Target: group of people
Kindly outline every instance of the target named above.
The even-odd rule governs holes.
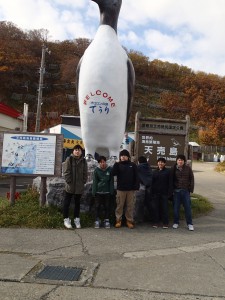
[[[161,222],[164,229],[169,228],[169,222],[168,203],[171,198],[173,205],[173,223],[172,227],[176,230],[179,226],[180,216],[180,206],[183,204],[187,226],[190,231],[194,230],[192,219],[191,202],[190,193],[193,193],[194,187],[194,177],[192,169],[186,163],[186,157],[182,154],[177,156],[175,165],[171,168],[167,168],[165,158],[161,157],[157,159],[157,168],[153,171],[145,156],[139,156],[137,164],[131,161],[129,150],[123,149],[119,154],[119,160],[111,167],[107,165],[107,161],[105,156],[98,157],[98,165],[94,171],[93,176],[92,195],[94,199],[94,208],[95,220],[94,227],[97,229],[103,225],[106,229],[111,227],[110,220],[111,204],[114,193],[114,183],[116,182],[115,228],[120,228],[124,217],[126,225],[130,230],[134,228],[135,193],[142,187],[145,191],[145,203],[150,211],[152,226],[156,229]],[[72,154],[66,160],[64,164],[65,190],[65,197],[63,207],[64,226],[70,229],[72,226],[69,216],[69,210],[72,197],[74,197],[74,224],[77,229],[81,228],[80,219],[80,201],[87,178],[87,163],[82,154],[82,146],[76,145],[73,149]]]

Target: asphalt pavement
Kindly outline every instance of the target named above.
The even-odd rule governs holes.
[[[7,300],[37,299],[44,300],[74,299],[95,300],[100,299],[119,300],[145,300],[149,299],[166,300],[176,299],[183,300],[192,300],[225,299],[225,175],[214,171],[215,163],[202,163],[194,162],[193,167],[196,184],[195,193],[205,196],[212,202],[215,208],[209,215],[194,219],[195,231],[191,232],[187,230],[185,222],[181,223],[179,229],[171,229],[153,228],[147,223],[139,225],[133,230],[123,227],[119,229],[96,229],[92,228],[71,230],[11,228],[0,228],[0,300]],[[60,266],[64,271],[78,270],[82,273],[77,280],[53,279],[51,275],[47,280],[39,275],[49,267],[55,270]]]

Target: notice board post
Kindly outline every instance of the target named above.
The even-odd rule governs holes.
[[[62,165],[63,143],[63,134],[32,133],[4,132],[0,134],[0,174],[9,175],[10,177],[10,204],[15,204],[16,178],[26,176],[30,177],[41,176],[40,198],[39,201],[41,207],[46,204],[46,190],[47,192],[46,183],[47,177],[62,176]]]
[[[142,117],[140,112],[137,111],[135,121],[135,160],[137,161],[139,156],[145,156],[149,161],[152,167],[157,166],[157,159],[160,157],[164,157],[167,162],[167,166],[170,167],[174,165],[176,161],[176,156],[179,154],[184,154],[187,158],[188,152],[189,132],[190,124],[190,120],[189,116],[186,116],[185,120],[170,119],[158,118],[146,118]]]

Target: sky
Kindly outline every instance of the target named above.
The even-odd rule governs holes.
[[[225,76],[225,0],[123,0],[119,17],[117,33],[120,43],[129,50],[137,51],[148,57],[150,61],[156,59],[189,67],[194,71],[199,71]],[[49,40],[54,41],[72,40],[78,38],[84,38],[93,39],[99,25],[99,12],[98,5],[94,2],[90,0],[0,0],[0,21],[10,21],[23,30],[42,29],[47,29],[49,32]]]

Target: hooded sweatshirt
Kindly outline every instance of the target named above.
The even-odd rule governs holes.
[[[97,167],[94,172],[93,176],[92,195],[95,196],[97,192],[98,193],[110,193],[112,196],[114,192],[114,182],[113,177],[111,174],[112,167],[106,167],[106,169],[103,169],[99,167]]]

